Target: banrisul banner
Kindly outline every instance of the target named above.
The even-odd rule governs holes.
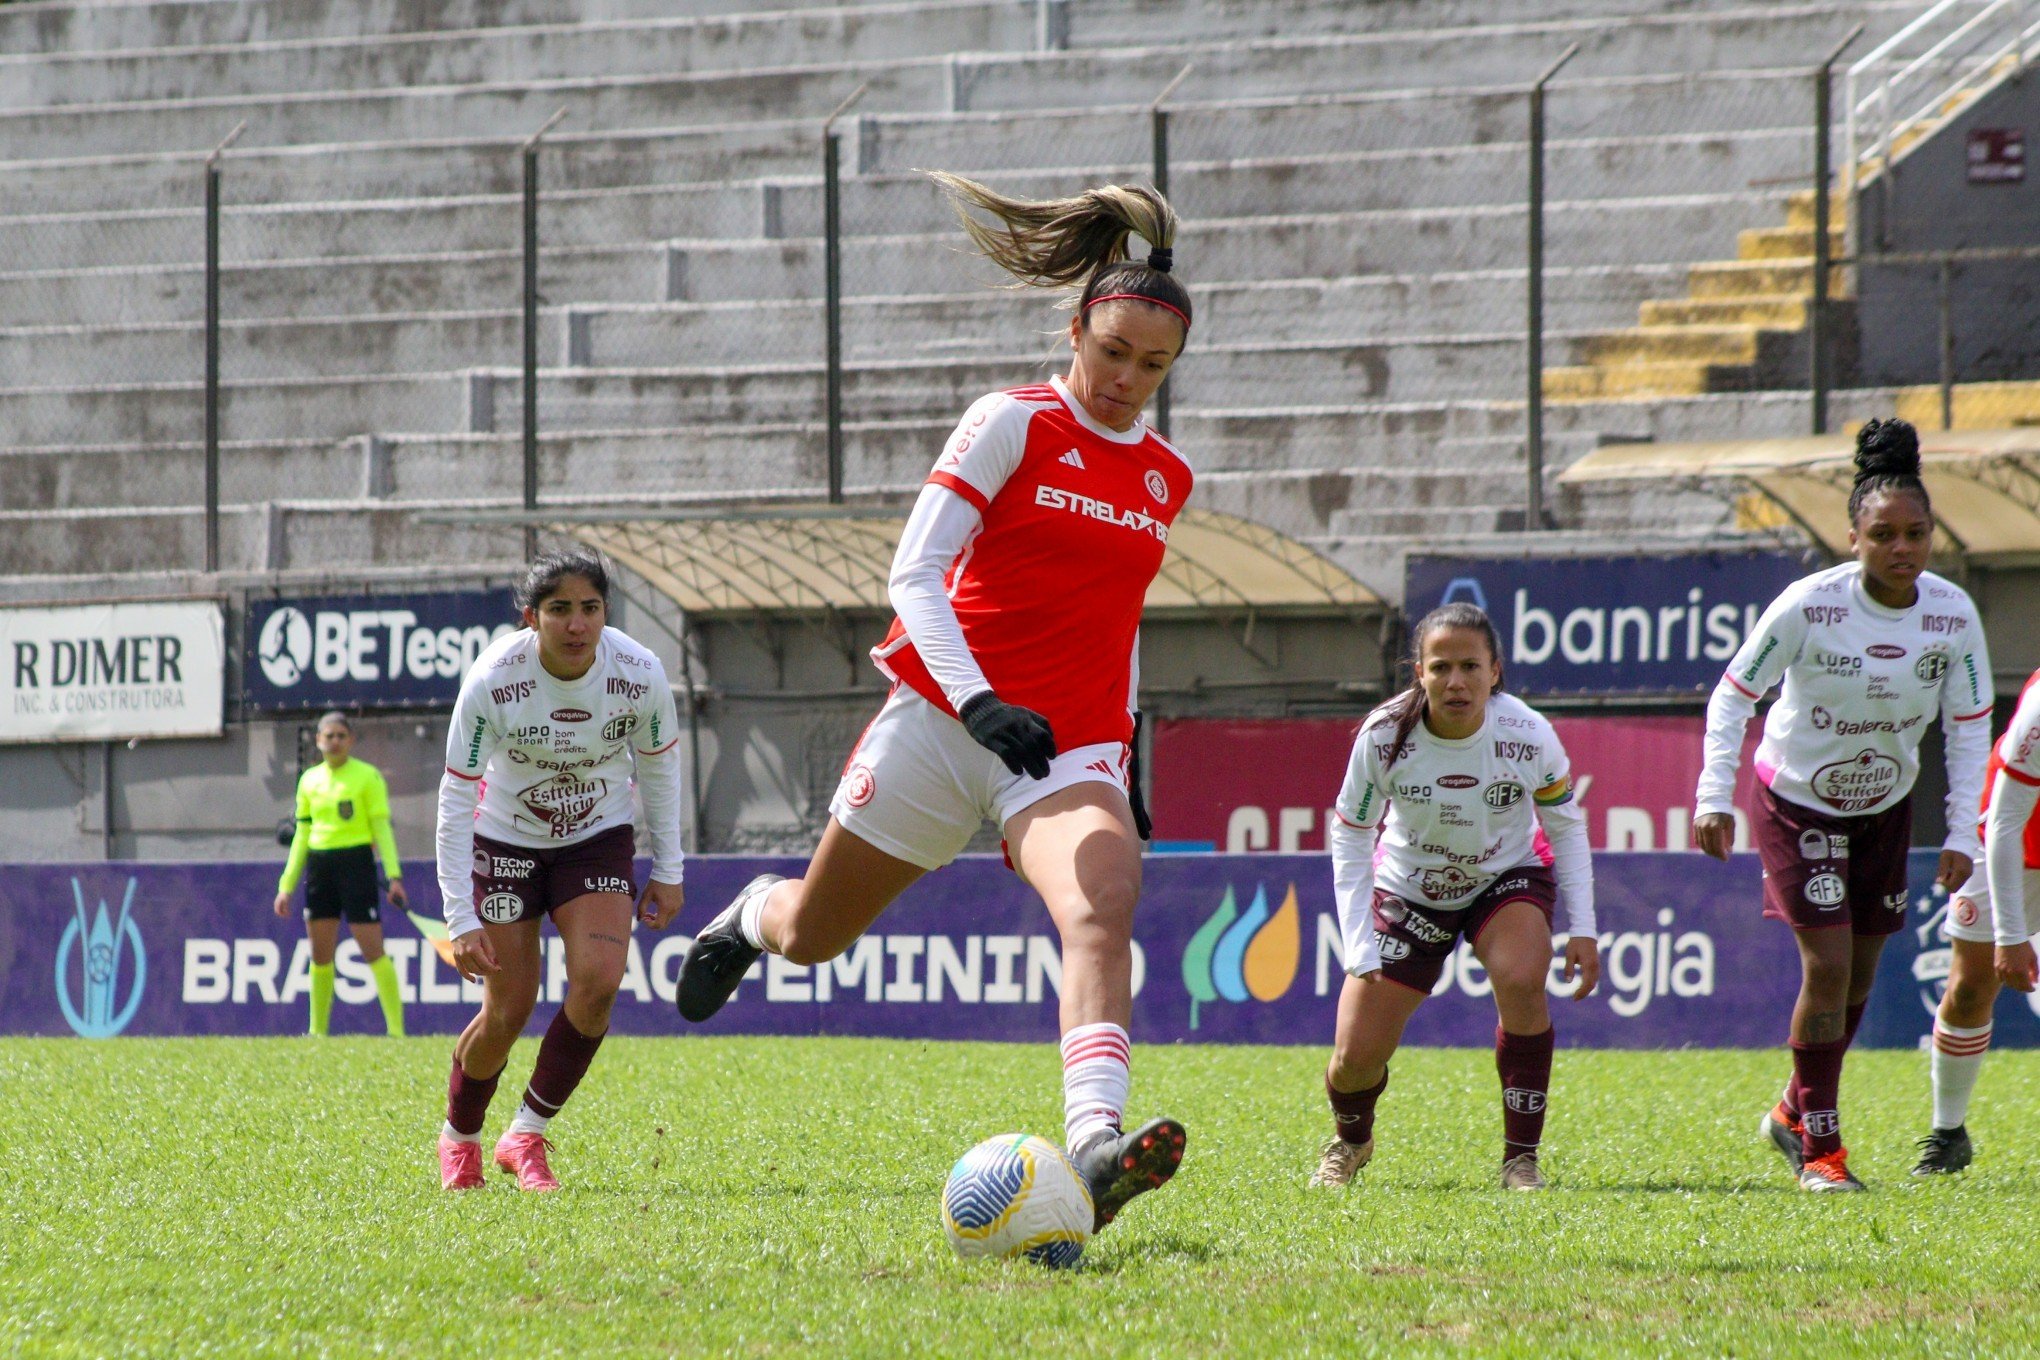
[[[1479,559],[1411,556],[1406,567],[1405,609],[1412,622],[1440,604],[1464,600],[1489,613],[1504,643],[1508,687],[1520,694],[1664,694],[1709,692],[1769,601],[1810,568],[1791,554],[1766,553],[1612,557]]]
[[[258,710],[451,706],[457,696],[461,676],[491,641],[518,626],[510,591],[503,590],[251,600],[247,609],[243,685],[247,705]]]
[[[116,603],[40,608],[0,608],[0,742],[92,741],[218,735],[224,729],[225,619],[217,601],[192,602]]]
[[[15,866],[0,876],[0,1033],[88,1036],[296,1033],[306,1025],[309,957],[301,926],[272,915],[274,864]],[[1055,1038],[1062,973],[1057,937],[1038,899],[994,857],[970,857],[919,881],[846,955],[816,968],[763,959],[722,1014],[699,1028],[678,1021],[671,998],[688,937],[758,871],[797,871],[793,861],[718,857],[689,861],[688,906],[672,932],[635,932],[613,1027],[629,1034],[816,1034],[1043,1041]],[[1136,927],[1134,1036],[1140,1041],[1329,1044],[1342,977],[1328,860],[1323,855],[1180,856],[1150,858]],[[1628,1048],[1781,1045],[1797,987],[1798,964],[1788,929],[1760,918],[1759,867],[1749,854],[1723,864],[1690,853],[1607,856],[1596,865],[1605,976],[1601,992],[1586,1001],[1553,1000],[1564,1045]],[[1911,921],[1889,944],[1861,1042],[1912,1048],[1927,1034],[1949,964],[1937,931],[1948,900],[1931,886],[1935,855],[1913,855]],[[386,924],[413,1032],[455,1033],[473,1016],[480,992],[456,977],[393,911]],[[1489,978],[1463,947],[1407,1030],[1411,1043],[1488,1046],[1496,1023]],[[380,1033],[373,980],[351,940],[338,951],[336,1032]],[[1995,1043],[2040,1043],[2040,1022],[2024,997],[2007,992],[2000,1004]],[[566,989],[565,962],[548,928],[540,1027]],[[425,911],[434,911],[432,867],[420,862],[407,875]]]

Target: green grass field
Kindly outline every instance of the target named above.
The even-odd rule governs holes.
[[[8,1152],[0,1183],[0,1353],[34,1355],[635,1355],[1362,1356],[1375,1354],[1957,1356],[2033,1354],[2040,1053],[1992,1056],[1971,1122],[1982,1160],[1966,1178],[1918,1185],[1904,1175],[1927,1112],[1924,1055],[1876,1051],[1852,1056],[1844,1086],[1845,1135],[1870,1195],[1822,1198],[1799,1193],[1753,1128],[1786,1070],[1779,1053],[1560,1054],[1544,1159],[1553,1191],[1508,1197],[1493,1187],[1500,1125],[1491,1056],[1475,1051],[1409,1051],[1396,1064],[1365,1183],[1341,1194],[1303,1189],[1325,1128],[1320,1049],[1136,1048],[1133,1116],[1174,1112],[1191,1126],[1190,1155],[1173,1185],[1131,1207],[1070,1273],[955,1261],[938,1227],[938,1193],[954,1156],[984,1135],[1021,1128],[1060,1139],[1059,1069],[1053,1047],[806,1040],[614,1040],[555,1129],[563,1194],[525,1197],[494,1173],[485,1191],[453,1197],[438,1190],[432,1143],[442,1107],[447,1040],[0,1041]],[[514,1056],[487,1133],[507,1124],[535,1045]]]

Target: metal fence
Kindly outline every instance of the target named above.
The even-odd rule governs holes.
[[[33,213],[1,187],[0,308],[9,443],[58,461],[72,503],[205,508],[191,567],[302,565],[374,545],[245,528],[309,503],[362,507],[355,535],[400,535],[407,507],[766,497],[843,499],[918,483],[940,435],[978,393],[1048,374],[1065,361],[1067,315],[974,256],[925,169],[954,169],[1021,197],[1057,196],[1110,179],[1164,186],[1187,224],[1176,257],[1199,300],[1198,334],[1150,414],[1163,431],[1252,411],[1520,402],[1521,428],[1432,457],[1529,528],[1554,524],[1544,477],[1623,419],[1620,402],[1756,390],[1803,394],[1807,430],[1827,428],[1830,391],[1856,388],[1923,424],[2017,423],[2040,417],[2025,382],[2040,375],[2039,243],[1916,249],[1886,231],[1912,187],[1887,168],[1901,134],[1849,151],[1845,122],[1868,94],[1836,95],[1843,46],[1798,68],[1643,75],[1598,72],[1594,43],[1535,55],[1513,86],[1230,96],[1221,75],[1156,64],[1151,88],[1112,105],[917,113],[868,108],[852,89],[828,117],[787,121],[717,162],[681,143],[539,119],[498,139],[410,145],[379,155],[346,147],[245,147],[230,136],[208,156],[152,162],[125,200],[108,184]],[[1263,448],[1267,470],[1310,469],[1336,445]]]

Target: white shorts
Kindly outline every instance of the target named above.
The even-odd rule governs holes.
[[[1979,859],[1972,874],[1952,897],[1942,927],[1942,933],[1947,939],[1989,944],[1995,941],[1992,901],[1984,865]],[[2024,874],[2024,891],[2029,933],[2033,930],[2032,908],[2040,898],[2040,870],[2027,869]]]
[[[1083,782],[1101,782],[1125,792],[1130,749],[1122,743],[1100,743],[1059,752],[1044,780],[1010,772],[1000,758],[973,740],[961,723],[905,685],[897,686],[852,752],[829,811],[838,823],[886,854],[931,871],[955,859],[986,819],[1003,827],[1015,815],[1049,795]]]

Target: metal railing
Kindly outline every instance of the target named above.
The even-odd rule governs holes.
[[[2031,0],[1940,0],[1848,68],[1844,85],[1848,186],[1851,191],[1889,165],[1914,142],[1975,95],[2022,69],[2040,31]]]

